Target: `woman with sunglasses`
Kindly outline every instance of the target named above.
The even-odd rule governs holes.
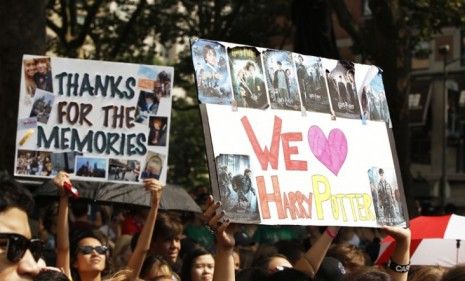
[[[60,194],[59,211],[58,215],[57,248],[57,267],[62,268],[65,274],[70,278],[72,277],[72,268],[75,273],[72,280],[77,281],[101,281],[104,271],[106,267],[106,263],[109,258],[108,253],[108,249],[102,242],[97,235],[90,233],[84,234],[73,240],[74,241],[72,249],[77,250],[70,252],[70,247],[68,235],[69,231],[68,218],[68,196],[63,186],[66,183],[70,184],[69,174],[61,171],[54,179],[55,185],[59,188]],[[140,235],[140,237],[126,268],[129,273],[127,280],[137,280],[141,267],[149,248],[160,201],[162,188],[160,182],[154,179],[147,179],[143,181],[145,189],[151,192],[152,197],[150,210]],[[70,253],[74,256],[70,260]]]

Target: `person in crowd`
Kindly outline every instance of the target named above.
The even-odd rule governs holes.
[[[158,280],[162,278],[168,278],[171,280],[179,280],[177,275],[171,268],[168,262],[161,257],[153,255],[149,255],[144,261],[139,277],[143,280]]]
[[[347,271],[351,271],[359,267],[369,265],[369,258],[365,252],[353,245],[346,243],[339,243],[331,246],[328,251],[327,256],[336,258],[341,261]]]
[[[215,261],[213,255],[208,251],[202,248],[197,248],[187,254],[183,260],[183,264],[181,272],[181,281],[209,281],[213,280],[213,275],[215,267]]]
[[[459,264],[453,267],[446,273],[445,273],[441,279],[441,281],[461,281],[465,280],[465,263],[461,263],[463,264]]]
[[[60,172],[54,179],[54,183],[58,187],[60,194],[58,221],[57,246],[57,267],[62,268],[64,272],[67,276],[75,281],[100,281],[106,268],[106,264],[109,258],[109,252],[107,247],[100,238],[92,232],[85,232],[80,234],[75,237],[70,248],[68,235],[69,231],[68,220],[68,196],[63,187],[65,183],[71,184],[68,173]],[[149,249],[149,243],[152,235],[160,201],[162,188],[159,181],[152,179],[148,179],[144,181],[144,187],[151,192],[152,197],[150,210],[136,246],[126,268],[132,271],[127,280],[136,280],[142,267],[142,263]]]
[[[178,258],[181,247],[181,238],[183,231],[183,226],[178,218],[172,216],[165,213],[160,213],[156,220],[156,227],[152,237],[152,241],[150,247],[150,253],[154,255],[158,255],[164,258],[170,265],[176,273],[180,273],[181,262]]]
[[[63,272],[56,270],[43,270],[32,280],[35,281],[70,281],[70,280]]]
[[[37,86],[37,88],[50,92],[53,92],[52,77],[50,65],[50,58],[42,57],[44,58],[35,58],[34,60],[36,67],[37,71],[34,75],[34,79]]]
[[[415,268],[411,268],[411,271],[409,272],[408,281],[440,281],[442,277],[446,271],[444,267],[436,266],[418,266]]]
[[[33,280],[45,266],[38,263],[43,245],[41,241],[37,239],[31,239],[31,231],[28,221],[28,217],[31,213],[34,203],[30,192],[13,179],[5,172],[0,172],[0,280],[16,281],[23,280]]]
[[[25,85],[27,96],[25,96],[29,99],[29,103],[31,102],[30,99],[34,97],[35,93],[35,89],[37,88],[37,85],[34,79],[34,75],[36,74],[37,70],[36,65],[33,58],[27,58],[23,60],[24,75],[25,81]]]

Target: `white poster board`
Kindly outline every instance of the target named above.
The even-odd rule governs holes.
[[[66,170],[75,180],[132,183],[140,182],[145,178],[157,178],[164,184],[166,180],[172,95],[173,68],[158,66],[60,58],[53,58],[24,55],[23,62],[16,143],[15,175],[36,178],[44,178],[53,177],[59,170]]]
[[[382,225],[406,225],[407,212],[400,173],[395,152],[389,115],[380,70],[376,67],[307,56],[288,52],[200,39],[193,42],[192,51],[201,111],[212,185],[215,198],[221,201],[227,217],[236,222],[270,224],[331,225],[376,227]],[[379,108],[386,109],[387,113],[379,114]]]

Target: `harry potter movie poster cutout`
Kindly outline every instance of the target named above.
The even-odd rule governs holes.
[[[193,61],[197,79],[198,99],[203,103],[230,104],[232,99],[231,82],[227,65],[227,54],[224,46],[216,42],[204,40],[195,40],[192,44]]]
[[[232,48],[228,48],[228,53],[231,71],[232,80],[233,84],[234,98],[236,101],[238,106],[251,108],[264,109],[268,107],[268,103],[263,75],[263,72],[261,64],[260,53],[256,48],[250,47],[234,47]]]
[[[343,61],[338,61],[326,59],[322,59],[322,64],[325,69],[327,82],[331,103],[332,111],[336,116],[341,117],[356,119],[360,118],[360,106],[355,86],[355,70],[353,62]]]
[[[293,59],[295,64],[297,77],[302,104],[306,110],[326,113],[330,113],[330,105],[325,80],[324,74],[321,63],[321,57],[305,56],[293,53]]]
[[[392,125],[390,116],[386,97],[382,77],[382,72],[379,68],[375,66],[371,66],[365,78],[360,96],[360,100],[362,109],[362,116],[365,120],[384,121],[392,128]]]
[[[271,106],[272,109],[283,109],[296,110],[300,111],[300,101],[298,93],[294,70],[291,57],[291,53],[283,51],[268,50],[263,53],[263,58],[265,69],[267,83]]]

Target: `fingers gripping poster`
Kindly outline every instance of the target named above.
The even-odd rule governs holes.
[[[126,183],[137,183],[146,178],[154,178],[166,183],[173,72],[173,68],[157,66],[72,59],[43,57],[24,55],[23,62],[16,143],[15,175],[38,178],[54,177],[61,170],[70,173],[73,179],[88,181],[108,181]]]
[[[191,44],[198,88],[202,59],[200,50],[210,45],[222,50],[222,61],[229,65],[229,74],[230,87],[225,83],[223,88],[232,89],[234,95],[219,100],[205,99],[203,91],[198,90],[212,186],[214,195],[220,201],[227,217],[236,222],[270,224],[327,225],[376,227],[382,225],[406,225],[407,216],[403,191],[388,113],[373,115],[380,108],[388,110],[380,70],[375,67],[301,55],[288,52],[199,39]],[[246,80],[259,81],[265,98],[259,105],[253,102],[258,100],[258,91],[240,91],[243,78],[238,70],[247,68],[250,63]]]

